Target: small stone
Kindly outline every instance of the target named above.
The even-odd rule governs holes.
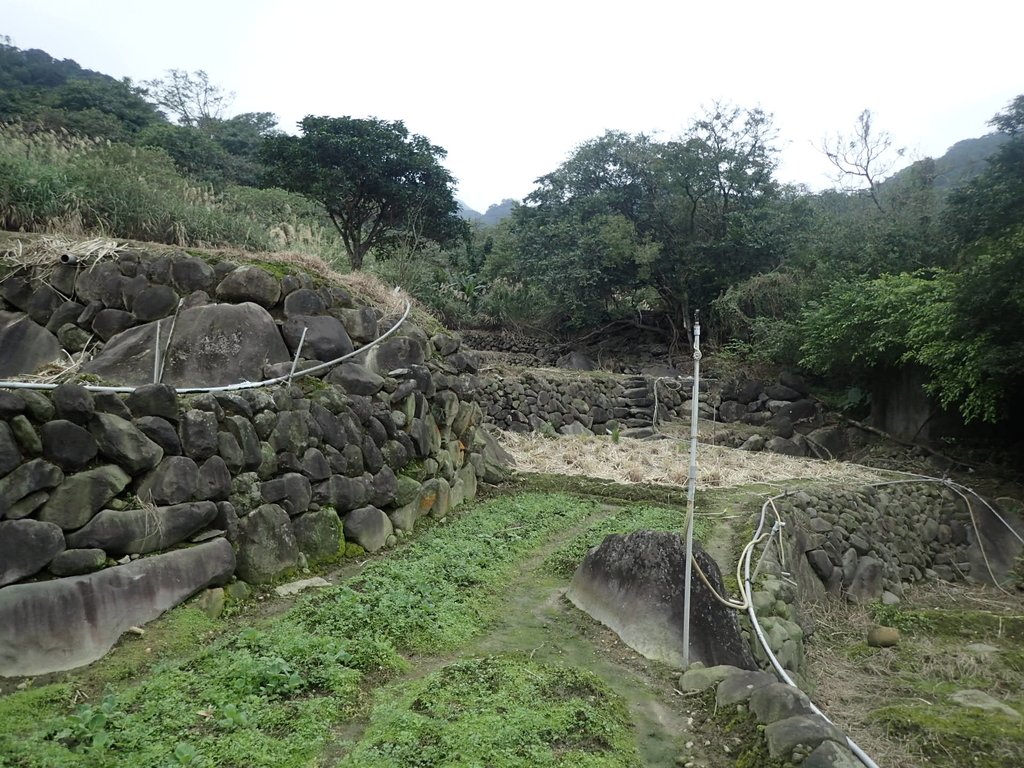
[[[1017,720],[1023,716],[1016,710],[982,691],[974,689],[966,689],[950,694],[950,700],[959,705],[966,708],[975,708],[993,712],[998,712],[1008,717]]]
[[[877,626],[868,631],[867,642],[870,647],[894,647],[898,645],[900,641],[900,632],[895,628],[883,626]]]
[[[216,619],[220,617],[223,612],[225,605],[225,593],[224,589],[219,587],[204,590],[195,599],[195,606],[212,619]]]
[[[312,577],[314,578],[305,579],[291,582],[275,587],[274,591],[278,596],[283,597],[291,596],[307,589],[327,587],[331,586],[331,583],[320,577]]]

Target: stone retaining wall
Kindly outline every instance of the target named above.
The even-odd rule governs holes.
[[[827,599],[899,603],[906,584],[932,579],[992,581],[982,561],[979,538],[999,579],[1021,547],[1007,548],[1008,533],[981,502],[968,506],[956,491],[939,483],[919,482],[850,489],[826,488],[793,492],[775,502],[784,524],[780,547],[776,539],[761,565],[751,598],[770,650],[799,685],[804,678],[804,642],[814,631],[813,621],[802,606]],[[681,677],[682,690],[700,690],[717,685],[717,705],[743,716],[753,716],[763,729],[771,758],[819,767],[860,765],[846,746],[845,735],[810,709],[805,695],[765,674],[742,672],[728,666],[688,671]],[[740,622],[761,667],[770,668],[768,658],[754,638],[748,618]],[[769,511],[768,526],[775,519]]]
[[[267,582],[292,569],[336,556],[347,546],[371,552],[394,544],[422,516],[444,517],[449,509],[474,496],[478,479],[498,479],[497,447],[480,427],[480,409],[447,390],[424,392],[411,373],[398,377],[380,377],[378,393],[355,395],[339,386],[312,379],[270,390],[180,396],[168,385],[146,385],[128,396],[94,395],[78,384],[64,384],[49,394],[32,391],[0,391],[0,627],[0,658],[15,658],[29,628],[12,620],[9,611],[24,609],[17,592],[21,584],[93,575],[163,551],[181,557],[186,549],[222,536],[232,543],[226,561],[214,578],[197,579],[191,591],[235,577],[253,583]],[[17,663],[3,664],[0,673],[24,673]]]
[[[799,606],[829,598],[861,602],[882,601],[896,604],[902,597],[905,585],[926,579],[960,580],[971,577],[977,549],[968,511],[958,496],[938,483],[915,483],[851,489],[829,488],[794,492],[775,502],[783,522],[781,552],[777,538],[766,557],[752,599],[770,646],[784,667],[799,674],[803,671],[803,641],[814,629]],[[774,521],[769,510],[768,526]],[[767,661],[762,652],[759,661]]]
[[[426,332],[410,323],[360,358],[289,384],[217,393],[182,394],[170,384],[142,384],[129,394],[91,391],[80,383],[65,383],[52,390],[0,389],[0,675],[35,674],[84,663],[103,655],[127,627],[145,622],[199,590],[237,580],[263,584],[316,561],[392,546],[425,515],[439,518],[475,494],[478,481],[498,481],[507,458],[483,427],[480,407],[448,386],[476,366],[456,337]],[[54,340],[73,342],[62,349],[115,385],[152,376],[156,329],[151,316],[172,312],[178,301],[215,319],[205,332],[189,338],[182,309],[167,368],[185,386],[243,380],[231,349],[251,354],[256,376],[279,374],[299,347],[297,330],[307,329],[298,371],[369,342],[377,334],[381,313],[357,303],[340,287],[317,285],[306,275],[277,276],[258,267],[207,263],[192,256],[158,257],[127,251],[91,265],[63,265],[45,274],[62,288],[58,291],[35,270],[20,269],[0,284],[5,376],[49,362]],[[172,291],[160,313],[148,303],[161,287]],[[108,334],[103,317],[118,319],[121,330]],[[266,325],[270,333],[253,335],[252,317]],[[236,309],[245,307],[246,321],[230,326]],[[265,351],[277,345],[285,359],[278,363]],[[217,365],[201,365],[207,354],[220,354]],[[152,333],[140,344],[130,335]]]
[[[481,406],[485,421],[506,430],[524,432],[549,429],[566,435],[607,434],[617,430],[621,436],[641,438],[654,434],[653,424],[656,386],[659,424],[674,419],[690,421],[692,378],[672,369],[627,375],[585,370],[535,369],[516,374],[490,372],[486,368],[481,372],[460,376],[452,386]],[[714,378],[702,378],[699,399],[699,417],[724,424],[718,438],[722,444],[753,452],[765,450],[786,455],[834,459],[864,440],[857,430],[822,425],[823,411],[799,378],[784,373],[778,383],[750,380],[723,386]],[[759,428],[758,433],[727,428],[732,422]]]
[[[683,416],[688,422],[691,406],[692,379],[660,380],[651,376],[625,376],[596,372],[544,371],[533,370],[517,374],[487,374],[461,377],[459,391],[480,406],[485,421],[507,430],[521,432],[552,429],[565,435],[607,434],[619,429],[620,436],[639,438],[651,435],[657,385],[659,423]],[[714,418],[717,398],[717,382],[702,379],[699,408],[702,418]]]

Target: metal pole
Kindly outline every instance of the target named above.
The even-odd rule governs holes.
[[[177,318],[183,304],[184,298],[178,300],[179,301],[171,322],[168,339],[161,356],[159,372],[156,383],[161,383],[164,374],[164,370],[166,362],[166,358],[169,352],[175,330]],[[159,330],[158,328],[157,338],[159,343]]]
[[[303,345],[308,329],[308,327],[304,327],[301,335],[289,373],[287,379],[287,383],[290,385],[296,369],[299,360]]]
[[[161,359],[160,336],[160,321],[159,318],[156,322],[156,335],[154,349],[154,351],[153,384],[159,383],[159,379],[161,370]]]
[[[695,312],[693,357],[694,367],[691,408],[690,457],[687,498],[685,571],[684,582],[683,654],[683,669],[687,669],[689,665],[689,643],[691,606],[691,583],[692,569],[695,490],[697,475],[697,452],[699,383],[701,354],[699,345],[700,333],[699,311]]]

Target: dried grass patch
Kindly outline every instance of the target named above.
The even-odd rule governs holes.
[[[917,764],[906,742],[892,738],[881,729],[870,724],[869,713],[893,700],[887,694],[892,677],[897,650],[888,648],[872,649],[869,657],[847,653],[848,649],[863,644],[868,630],[875,624],[865,606],[830,600],[809,607],[816,624],[815,633],[805,647],[807,669],[812,670],[815,686],[810,697],[824,712],[880,766],[912,766]]]
[[[810,698],[880,765],[913,767],[954,762],[933,762],[920,753],[921,745],[899,736],[871,717],[872,712],[891,705],[924,705],[941,711],[950,706],[945,701],[947,689],[980,687],[998,698],[1017,695],[1023,679],[1013,660],[1015,649],[1011,642],[999,643],[1003,650],[990,657],[968,650],[969,637],[954,638],[929,635],[926,629],[904,637],[897,648],[871,648],[866,645],[867,631],[876,624],[868,606],[831,600],[803,606],[814,619],[816,628],[805,647],[807,666],[816,682]],[[1021,615],[1024,596],[1003,593],[989,586],[924,581],[906,589],[902,601],[909,611],[926,607],[960,611],[981,611]]]
[[[91,266],[116,254],[119,248],[125,247],[114,240],[106,238],[94,238],[86,240],[59,235],[45,235],[24,239],[7,239],[0,250],[0,270],[4,271],[27,267],[34,268],[36,278],[48,283],[49,276],[60,262],[60,258],[65,255],[73,257],[77,262]]]
[[[954,606],[957,610],[972,611],[985,611],[991,613],[1019,616],[1024,615],[1024,592],[1000,590],[989,585],[972,585],[969,589],[962,585],[939,581],[917,583],[906,594],[906,604],[917,608],[926,608],[949,609]]]
[[[621,439],[616,442],[609,436],[553,437],[535,433],[501,432],[498,439],[513,456],[519,471],[554,474],[581,475],[626,483],[649,483],[682,486],[687,484],[689,461],[689,441],[674,439],[643,440]],[[787,480],[810,480],[847,484],[865,484],[887,478],[886,473],[865,467],[783,456],[766,452],[753,453],[705,443],[698,443],[698,488],[718,488],[760,484],[779,484]]]

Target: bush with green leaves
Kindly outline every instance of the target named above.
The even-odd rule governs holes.
[[[998,240],[978,244],[971,263],[958,272],[943,270],[884,276],[873,279],[835,284],[817,303],[810,305],[803,315],[803,364],[812,370],[855,383],[866,383],[873,371],[911,364],[922,366],[929,375],[928,389],[943,407],[958,411],[966,421],[999,422],[1024,379],[1024,291],[1015,275],[1024,274],[1024,228]]]
[[[117,697],[113,695],[106,695],[98,705],[86,704],[79,705],[75,711],[66,718],[64,725],[55,735],[55,739],[67,745],[73,750],[89,752],[102,751],[114,746],[114,738],[108,728],[116,723],[124,714],[119,708]]]

